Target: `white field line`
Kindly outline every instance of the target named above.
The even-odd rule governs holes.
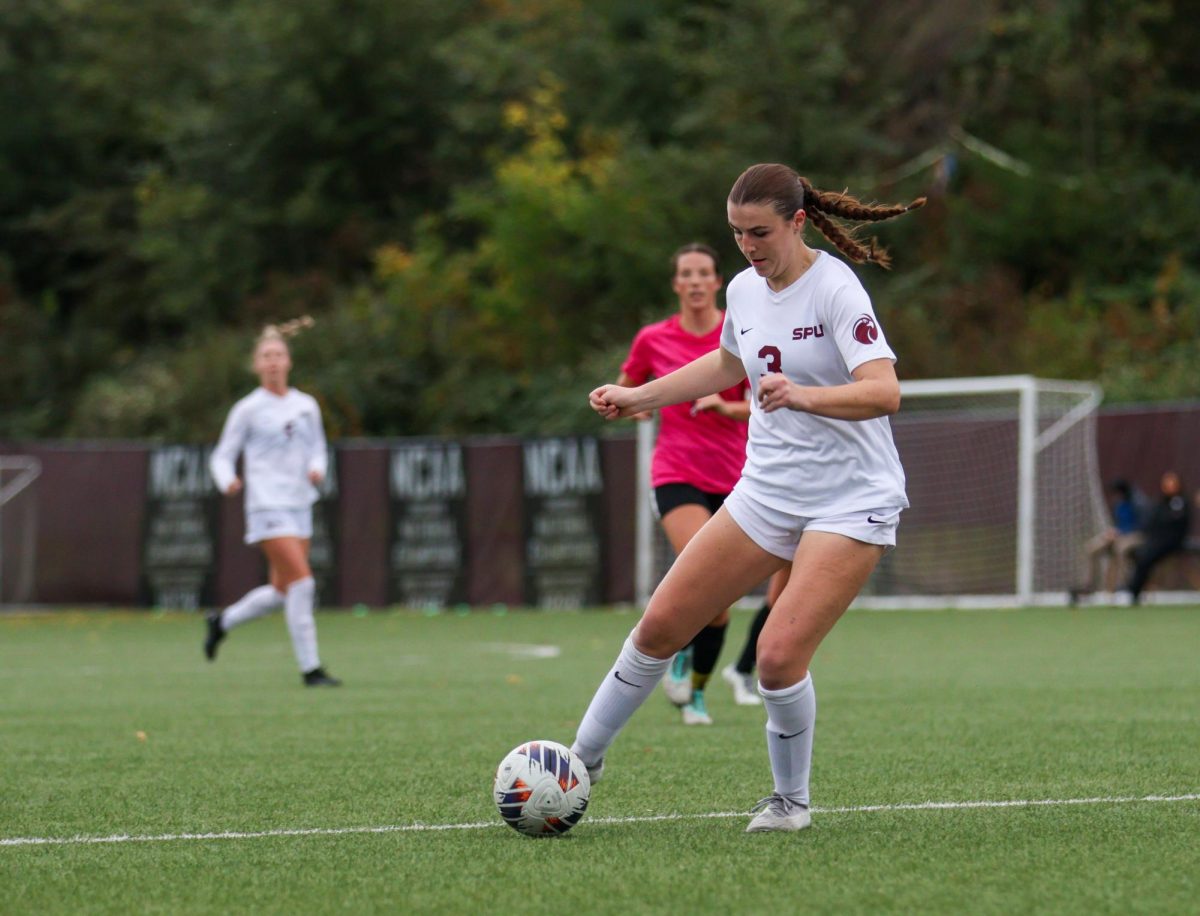
[[[510,643],[483,643],[479,645],[485,650],[508,655],[517,660],[555,658],[561,655],[561,647],[554,645]]]
[[[415,824],[332,828],[311,828],[146,835],[119,834],[106,836],[34,837],[0,838],[0,847],[48,845],[83,845],[211,840],[233,840],[287,837],[328,836],[493,829],[505,826],[500,820],[483,822],[450,824]],[[1112,796],[1060,799],[956,801],[836,807],[813,807],[813,814],[850,814],[904,811],[930,811],[1143,803],[1168,803],[1200,801],[1200,793],[1175,795]],[[658,815],[590,818],[585,822],[590,825],[616,825],[673,821],[748,817],[747,811],[686,814],[676,813]]]

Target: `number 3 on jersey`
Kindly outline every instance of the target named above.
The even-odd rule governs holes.
[[[780,350],[774,346],[767,345],[762,347],[758,352],[758,357],[766,360],[766,373],[781,373],[782,371]]]

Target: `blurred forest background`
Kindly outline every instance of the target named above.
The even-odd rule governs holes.
[[[183,441],[213,440],[232,401],[253,388],[247,356],[261,324],[312,313],[318,326],[295,341],[293,383],[320,398],[331,436],[595,431],[584,393],[614,375],[637,326],[673,311],[667,258],[680,243],[703,239],[721,247],[727,278],[744,267],[725,226],[724,198],[735,176],[753,161],[785,161],[819,185],[889,202],[929,194],[926,210],[875,230],[896,259],[893,272],[860,268],[907,378],[1019,373],[1100,380],[1110,402],[1196,398],[1200,385],[1200,14],[1185,0],[919,0],[137,0],[4,0],[0,23],[0,437],[147,437]]]

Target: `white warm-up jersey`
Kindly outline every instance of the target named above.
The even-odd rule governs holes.
[[[252,512],[268,509],[304,509],[314,504],[320,495],[307,476],[313,469],[324,475],[327,469],[326,443],[319,406],[313,397],[291,388],[282,397],[260,387],[234,405],[226,421],[219,442],[210,459],[210,470],[219,490],[224,492],[236,476],[235,462],[239,453],[244,453],[245,511]]]
[[[852,371],[863,363],[880,358],[895,359],[876,318],[866,291],[848,266],[833,256],[818,250],[816,261],[794,284],[777,293],[751,268],[739,273],[728,286],[721,345],[743,361],[753,392],[746,459],[738,489],[765,505],[800,517],[819,518],[863,510],[908,506],[904,476],[887,417],[858,421],[832,419],[783,408],[766,414],[758,407],[757,384],[767,372],[781,372],[798,385],[826,387],[853,383]]]

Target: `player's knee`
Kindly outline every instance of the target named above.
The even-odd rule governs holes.
[[[647,614],[639,623],[632,634],[634,646],[638,651],[655,658],[668,658],[688,643],[668,626]]]
[[[306,580],[312,581],[312,572],[306,563],[300,562],[289,564],[280,569],[277,574],[279,582],[275,582],[275,576],[272,577],[273,583],[278,590],[286,593],[289,589]]]
[[[779,642],[761,638],[758,645],[757,662],[759,680],[763,687],[770,690],[783,689],[802,680],[807,671],[808,658],[799,655],[794,646],[789,646]]]
[[[312,577],[310,576],[295,580],[288,584],[285,591],[288,596],[296,595],[307,600],[294,605],[311,609],[311,600],[315,595],[315,583]]]

